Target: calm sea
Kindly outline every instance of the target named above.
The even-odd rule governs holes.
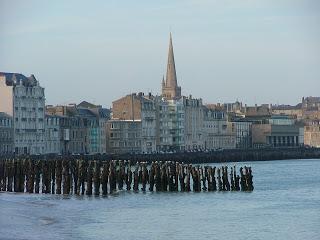
[[[125,191],[106,197],[67,197],[52,195],[45,195],[6,193],[0,193],[0,239],[130,239],[222,239],[320,239],[320,160],[287,160],[285,161],[248,162],[237,165],[252,165],[255,189],[252,193],[240,192],[164,193],[129,193]]]

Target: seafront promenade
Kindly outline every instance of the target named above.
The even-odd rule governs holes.
[[[110,160],[116,159],[119,160],[129,160],[134,163],[143,161],[150,163],[153,161],[173,161],[193,164],[212,163],[234,162],[253,161],[283,160],[292,159],[315,159],[320,158],[320,149],[314,148],[306,148],[302,147],[300,148],[275,148],[253,149],[228,149],[212,151],[195,151],[158,153],[148,154],[122,154],[88,155],[84,155],[80,157],[84,159],[95,160],[93,159]],[[79,156],[69,156],[73,158],[79,158]],[[40,158],[44,158],[41,155]]]

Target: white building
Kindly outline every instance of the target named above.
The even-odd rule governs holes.
[[[178,99],[159,99],[157,103],[158,111],[158,130],[157,128],[158,133],[157,150],[163,151],[174,150],[181,150],[185,149],[185,111],[182,98]]]
[[[0,111],[4,111],[13,117],[14,135],[14,150],[16,154],[41,154],[45,153],[45,123],[44,125],[45,101],[44,88],[41,87],[33,75],[26,77],[22,74],[8,73],[0,73],[0,94],[1,100]]]

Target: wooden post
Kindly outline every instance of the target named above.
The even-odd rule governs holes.
[[[14,170],[13,168],[14,180],[14,192],[19,192],[18,188],[19,186],[19,176],[20,168],[19,170],[20,165],[17,160],[18,159],[14,159],[13,166]]]
[[[161,190],[163,191],[167,191],[168,187],[168,166],[166,162],[162,164],[161,169]]]
[[[87,175],[87,179],[86,183],[87,181],[86,195],[92,195],[92,180],[93,172],[92,174],[93,162],[91,161],[90,160],[88,164]]]
[[[147,181],[148,177],[146,165],[145,163],[142,163],[142,174],[141,176],[142,186],[141,190],[144,192],[146,191]]]
[[[5,181],[6,183],[5,178],[5,159],[1,159],[3,160],[0,160],[0,191],[4,191],[6,190],[5,187]]]
[[[28,175],[27,188],[29,193],[33,193],[34,191],[34,182],[35,178],[34,174],[35,176],[34,169],[34,161],[30,159],[29,158],[27,162],[26,160],[28,167]]]
[[[81,195],[84,195],[85,194],[86,186],[85,187],[86,183],[87,175],[88,162],[84,160],[81,161],[80,169],[79,172],[80,170],[80,175],[81,181],[80,179],[81,185]]]
[[[201,173],[200,168],[198,165],[196,169],[197,173],[197,179],[198,177],[197,182],[197,191],[200,192],[201,192]]]
[[[81,175],[80,168],[81,160],[75,160],[74,166],[75,170],[73,171],[75,171],[74,176],[74,194],[79,195],[80,195],[81,179]]]
[[[150,170],[149,175],[149,191],[153,192],[154,188],[155,180],[155,163],[153,162],[152,161]]]
[[[56,169],[56,162],[53,158],[52,160],[50,160],[51,177],[52,184],[51,185],[51,193],[54,194],[55,194],[55,183],[56,175],[55,177]]]
[[[8,159],[5,159],[3,165],[3,182],[2,187],[3,191],[7,191],[8,175]]]
[[[7,163],[8,164],[7,166],[8,178],[7,191],[12,192],[13,175],[13,161],[11,158]]]
[[[235,191],[235,185],[234,174],[233,170],[234,172],[234,169],[235,168],[231,167],[230,175],[231,187],[231,191]]]
[[[228,178],[228,166],[225,166],[225,173],[224,171],[225,176],[224,179],[225,177],[226,189],[228,191],[230,191],[230,184]]]
[[[41,174],[41,170],[42,166],[41,168],[42,162],[40,160],[36,160],[35,163],[35,193],[39,193],[40,191],[40,186]]]
[[[190,177],[192,169],[191,165],[188,165],[186,168],[187,173],[186,174],[186,184],[185,188],[186,192],[190,192],[191,190],[190,181]]]
[[[24,184],[25,178],[24,163],[21,159],[17,159],[18,163],[17,161],[18,166],[17,173],[18,174],[17,179],[17,191],[20,192],[24,192]]]
[[[180,191],[183,192],[185,191],[185,168],[183,164],[184,163],[180,164],[179,163],[178,171],[179,177],[180,187]]]
[[[191,174],[193,185],[193,191],[197,191],[197,180],[196,171],[194,166],[192,166],[191,170]]]
[[[108,165],[105,163],[104,163],[102,168],[104,169],[102,169],[101,178],[102,190],[102,194],[103,196],[107,195],[108,189],[107,187],[108,183],[108,174],[109,176]]]
[[[174,191],[174,180],[175,176],[174,173],[173,164],[172,162],[168,162],[168,180],[169,190],[170,192]]]
[[[131,163],[129,159],[128,163],[126,175],[126,187],[127,191],[130,191],[131,189],[132,179],[133,181],[132,176]]]
[[[69,167],[70,161],[68,159],[64,159],[62,162],[62,166],[63,170],[62,168],[63,184],[63,194],[70,194],[70,184],[71,180],[70,175],[70,165]]]
[[[201,168],[201,175],[202,185],[202,189],[203,191],[207,191],[206,178],[207,180],[208,175],[207,171],[207,167],[204,168],[204,170],[202,166]]]
[[[93,177],[94,185],[94,194],[97,196],[101,195],[100,194],[100,178],[101,166],[101,162],[99,160],[95,160],[94,163],[94,173]]]
[[[56,189],[56,194],[61,194],[62,177],[62,159],[58,159],[57,161],[56,159],[56,186],[57,184]]]
[[[253,191],[254,188],[253,183],[253,179],[251,167],[248,167],[248,189],[249,191]]]
[[[218,190],[221,191],[223,190],[222,182],[221,179],[220,168],[217,168],[217,176],[218,186]]]
[[[246,187],[245,177],[243,172],[243,168],[241,166],[240,168],[240,179],[241,191],[246,191],[247,190]]]
[[[161,190],[161,185],[162,181],[161,180],[161,176],[160,163],[156,162],[155,165],[155,176],[156,180],[155,178],[156,191],[161,191],[162,189]]]
[[[226,183],[225,174],[225,170],[224,166],[221,167],[221,171],[222,185],[222,191],[226,191]]]
[[[78,181],[79,177],[78,168],[78,160],[74,159],[72,159],[70,163],[70,172],[71,188],[71,194],[77,194],[78,190]]]
[[[30,159],[29,158],[25,158],[20,161],[22,161],[22,165],[25,177],[25,188],[26,192],[29,192],[29,185],[31,184],[28,184],[30,180],[29,181],[30,177],[30,172],[29,161]]]
[[[42,160],[42,193],[50,193],[51,187],[50,183],[51,181],[51,176],[48,161],[44,160]]]
[[[215,175],[216,171],[216,167],[213,167],[212,172],[212,185],[213,189],[211,190],[216,191],[217,189],[217,185]]]
[[[139,175],[138,170],[139,166],[137,163],[134,173],[134,180],[133,189],[134,191],[138,191],[139,189],[138,184],[139,186]]]
[[[124,189],[123,188],[125,177],[125,171],[124,164],[122,160],[119,160],[119,164],[118,179],[118,189],[120,190]]]
[[[110,164],[109,182],[110,188],[110,193],[114,193],[112,192],[116,191],[116,176],[115,161],[111,161]]]

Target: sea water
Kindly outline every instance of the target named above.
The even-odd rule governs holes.
[[[0,239],[145,239],[238,239],[320,239],[320,160],[289,160],[237,163],[238,168],[245,165],[251,166],[253,171],[254,192],[243,192],[159,193],[141,192],[137,193],[124,191],[105,197],[67,196],[44,194],[10,193],[0,193]],[[227,164],[233,167],[233,162]]]

